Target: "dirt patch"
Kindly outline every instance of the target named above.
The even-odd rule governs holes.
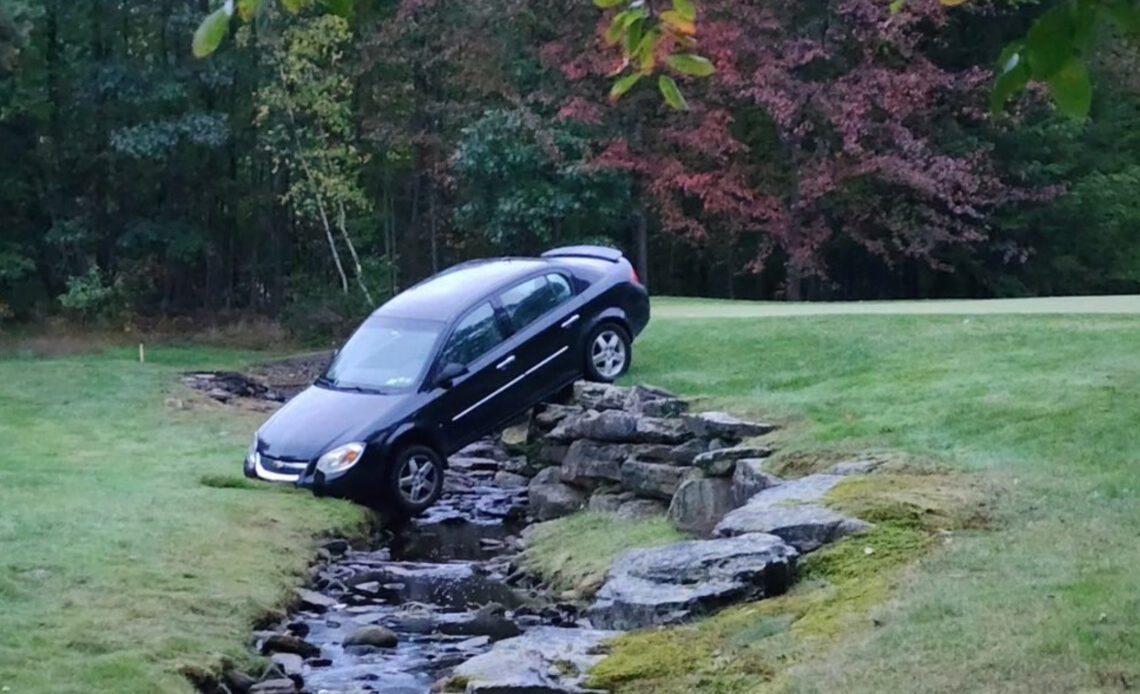
[[[188,387],[201,392],[211,399],[224,404],[260,411],[275,409],[309,386],[325,370],[332,352],[323,351],[264,363],[253,367],[247,373],[231,372],[191,372],[183,374],[181,382]]]

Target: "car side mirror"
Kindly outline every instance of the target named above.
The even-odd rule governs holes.
[[[454,362],[447,362],[441,369],[437,375],[435,382],[436,386],[447,389],[453,386],[456,379],[466,374],[469,371],[465,365]]]

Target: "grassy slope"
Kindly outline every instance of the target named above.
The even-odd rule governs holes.
[[[164,407],[164,395],[176,390],[180,369],[235,365],[243,358],[239,353],[203,350],[151,349],[148,364],[138,365],[131,350],[49,360],[0,357],[0,604],[0,682],[17,692],[182,692],[190,687],[176,672],[183,665],[211,664],[222,654],[241,659],[250,623],[279,601],[312,555],[314,533],[360,527],[363,514],[344,503],[312,500],[307,494],[267,488],[221,489],[201,485],[202,476],[240,478],[239,463],[260,415],[236,413],[205,404],[189,412]]]
[[[999,507],[997,531],[963,535],[910,570],[876,627],[846,635],[825,657],[797,666],[791,689],[806,691],[1070,691],[1113,688],[1140,678],[1140,475],[1140,319],[1135,317],[1011,316],[888,316],[716,320],[670,317],[667,303],[640,343],[632,379],[658,384],[740,412],[784,418],[790,426],[789,445],[896,449],[968,471],[984,471],[1002,479],[1010,491]],[[764,678],[714,682],[709,690],[746,691]],[[717,638],[748,638],[748,627]],[[654,691],[635,685],[629,691]]]

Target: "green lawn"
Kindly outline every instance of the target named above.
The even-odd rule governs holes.
[[[850,604],[875,604],[876,623],[813,613],[814,633],[829,634],[807,659],[801,646],[760,655],[791,664],[774,679],[755,655],[790,629],[788,618],[760,605],[741,608],[697,627],[703,640],[695,645],[685,631],[665,630],[647,636],[639,646],[669,672],[663,681],[616,681],[626,692],[752,692],[777,684],[786,691],[1115,691],[1140,681],[1140,318],[1128,315],[1083,317],[1061,315],[879,316],[695,318],[688,302],[660,301],[655,320],[638,344],[633,379],[666,386],[708,405],[783,421],[786,449],[897,449],[921,464],[982,475],[1004,488],[991,531],[962,531],[887,582],[865,591],[859,572],[838,591]],[[280,601],[311,555],[313,535],[361,524],[361,513],[344,504],[274,489],[216,488],[241,473],[237,466],[259,417],[205,404],[186,412],[163,405],[182,369],[237,365],[256,356],[248,352],[151,348],[144,366],[130,349],[52,359],[0,357],[0,683],[15,692],[187,692],[179,667],[242,657],[250,622]],[[875,557],[896,557],[919,539],[887,532]],[[596,565],[575,566],[570,553],[553,565],[567,583],[588,578]],[[810,570],[824,576],[864,555],[855,545]],[[622,544],[598,537],[588,520],[562,525],[608,552]],[[736,304],[705,303],[721,313],[741,313]],[[668,533],[646,527],[646,541],[659,542]]]
[[[1113,691],[1140,683],[1140,316],[880,316],[702,319],[683,309],[693,303],[664,301],[640,343],[631,380],[658,384],[701,399],[704,404],[786,422],[786,446],[846,450],[895,449],[934,466],[984,474],[1004,486],[992,532],[955,534],[954,540],[913,566],[877,616],[880,626],[857,629],[779,680],[782,690],[866,692],[921,691]],[[752,691],[767,680],[763,674],[733,679],[695,673],[689,682],[673,674],[674,682],[660,691]],[[730,645],[750,644],[748,620],[739,630],[721,634],[720,653],[731,671]],[[722,312],[736,310],[735,304],[704,304]],[[628,691],[656,691],[633,682]]]
[[[361,529],[362,514],[345,503],[313,500],[308,494],[260,487],[228,489],[202,485],[203,477],[220,484],[241,476],[239,464],[260,415],[238,414],[205,402],[191,411],[165,407],[166,394],[180,390],[176,376],[181,369],[238,365],[252,356],[234,352],[151,348],[143,366],[132,349],[46,360],[9,356],[0,358],[0,606],[0,685],[19,693],[188,692],[192,687],[177,673],[185,666],[212,666],[224,655],[242,660],[252,621],[283,601],[289,587],[314,554],[314,535],[338,529]]]

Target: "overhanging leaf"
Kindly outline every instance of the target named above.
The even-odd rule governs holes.
[[[626,0],[594,0],[594,4],[598,7],[602,9],[607,9],[619,6],[625,4]]]
[[[1054,100],[1061,112],[1073,119],[1082,120],[1086,118],[1091,106],[1092,88],[1087,69],[1082,61],[1078,58],[1072,56],[1047,82]]]
[[[673,0],[673,9],[682,17],[690,21],[695,21],[696,17],[696,7],[693,0]]]
[[[224,8],[219,8],[204,19],[195,32],[192,41],[192,51],[194,56],[198,58],[204,58],[216,51],[227,34],[230,18]]]
[[[660,16],[661,21],[676,32],[683,35],[692,35],[696,33],[696,28],[693,20],[686,18],[676,11],[670,10],[661,13]]]
[[[683,74],[699,77],[706,77],[715,73],[715,68],[709,59],[693,54],[672,54],[667,59],[667,64],[673,69]]]
[[[1036,20],[1027,34],[1025,44],[1025,53],[1033,78],[1044,81],[1060,70],[1074,53],[1074,26],[1073,19],[1068,3],[1063,2],[1050,10]]]
[[[688,110],[688,105],[684,97],[675,81],[667,75],[660,75],[658,82],[658,88],[664,99],[669,106],[677,110]]]
[[[1031,75],[1029,67],[1023,57],[1024,45],[1015,42],[1004,49],[997,66],[997,76],[991,94],[990,110],[996,114],[1002,110],[1010,97],[1024,89],[1029,80]]]
[[[612,87],[609,94],[609,98],[611,102],[616,102],[623,96],[633,88],[642,77],[641,73],[635,72],[624,77],[616,81]]]
[[[645,74],[652,73],[656,65],[656,54],[658,45],[662,37],[661,31],[657,28],[654,28],[645,33],[631,57],[639,61],[640,70]]]

